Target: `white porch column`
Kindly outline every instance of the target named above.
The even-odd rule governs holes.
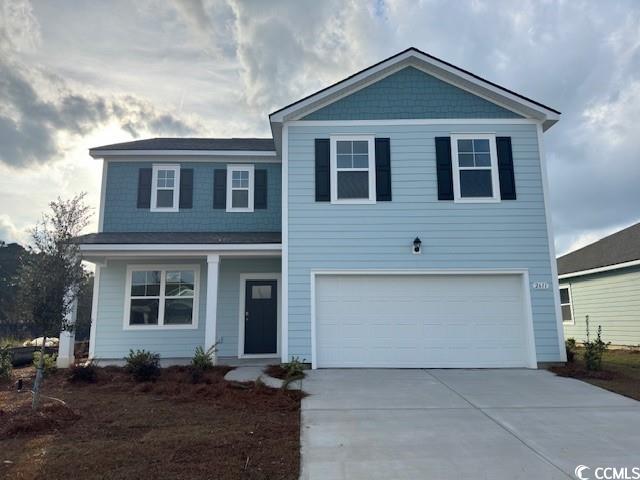
[[[66,330],[62,330],[59,335],[59,343],[58,354],[56,362],[57,368],[68,368],[74,363],[75,359],[74,353],[75,339],[75,328],[70,331]],[[77,315],[77,297],[73,302],[65,320],[68,325],[75,326]]]
[[[208,264],[207,275],[206,304],[205,331],[205,342],[204,349],[207,350],[216,344],[217,338],[216,332],[217,314],[218,290],[219,267],[220,257],[218,254],[212,254],[207,256],[207,266]]]

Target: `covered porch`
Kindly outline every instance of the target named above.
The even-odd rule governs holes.
[[[215,347],[218,363],[237,364],[275,363],[280,359],[282,350],[281,293],[281,249],[279,233],[189,234],[132,234],[100,233],[83,237],[81,245],[84,259],[95,264],[95,273],[89,357],[100,365],[121,364],[130,350],[143,349],[160,354],[162,365],[189,363],[198,345],[207,350]],[[60,355],[69,365],[73,360],[72,352],[61,350]]]

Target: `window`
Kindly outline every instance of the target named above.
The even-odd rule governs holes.
[[[375,181],[375,161],[374,136],[359,136],[341,137],[331,137],[331,203],[375,203],[376,188]]]
[[[162,212],[177,212],[179,209],[179,195],[180,169],[180,165],[153,165],[152,182],[151,211]]]
[[[124,329],[157,328],[197,328],[197,301],[199,270],[199,266],[168,266],[164,267],[148,266],[130,266],[127,271],[127,283],[125,321]]]
[[[560,300],[561,308],[563,323],[567,323],[574,324],[573,313],[570,288],[569,286],[560,286]]]
[[[229,165],[227,169],[227,212],[254,212],[254,165]]]
[[[500,200],[495,135],[477,134],[469,135],[451,135],[451,141],[452,161],[454,177],[454,197],[456,202],[496,202]]]

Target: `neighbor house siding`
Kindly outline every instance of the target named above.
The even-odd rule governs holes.
[[[187,359],[192,357],[196,346],[204,346],[204,336],[206,305],[206,285],[207,265],[204,259],[195,260],[187,258],[181,260],[131,261],[135,265],[193,264],[200,265],[201,275],[198,320],[198,329],[183,329],[161,330],[150,328],[146,330],[123,330],[127,261],[110,261],[108,266],[100,268],[98,311],[96,327],[96,343],[95,358],[100,359],[111,359],[120,360],[128,353],[129,349],[144,349],[159,353],[162,358]],[[219,269],[217,323],[218,355],[225,357],[238,355],[238,346],[240,274],[249,273],[281,273],[281,258],[227,259],[221,258]]]
[[[281,164],[256,163],[255,169],[267,169],[267,209],[257,209],[253,212],[228,212],[224,209],[213,209],[213,186],[214,170],[227,168],[225,163],[181,163],[181,168],[194,169],[193,182],[193,208],[182,209],[178,212],[152,212],[148,209],[137,208],[138,173],[140,168],[150,168],[154,162],[125,162],[109,161],[106,187],[103,232],[238,232],[275,232],[281,230]]]
[[[457,118],[521,118],[521,116],[513,112],[466,91],[454,86],[413,67],[407,67],[390,75],[375,83],[307,115],[303,120],[344,120]]]
[[[450,125],[443,124],[429,125],[306,126],[300,124],[288,127],[288,323],[288,355],[311,360],[311,329],[310,270],[319,269],[528,269],[531,282],[540,281],[553,286],[536,126],[532,124]],[[489,132],[512,137],[517,200],[490,204],[464,204],[437,200],[435,137],[474,132]],[[333,205],[327,202],[316,202],[314,192],[314,139],[340,133],[367,134],[391,138],[392,201],[368,205]],[[538,361],[556,361],[560,358],[553,289],[531,289],[535,341]],[[411,254],[411,243],[416,236],[421,238],[423,252],[420,256]]]
[[[586,322],[585,318],[588,314],[592,339],[596,334],[598,325],[602,325],[602,337],[604,341],[617,345],[640,345],[640,267],[631,267],[614,271],[564,279],[560,279],[560,286],[570,285],[575,325],[564,323],[565,338],[573,338],[583,342],[586,338]]]

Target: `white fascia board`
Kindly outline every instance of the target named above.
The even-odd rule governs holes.
[[[277,157],[276,151],[252,151],[230,150],[89,150],[90,156],[97,159],[109,157],[122,157],[127,156],[131,157],[144,156],[215,156],[248,157]]]
[[[407,66],[414,66],[442,80],[464,89],[500,105],[528,116],[536,115],[537,119],[543,121],[545,130],[559,120],[560,115],[549,109],[525,99],[437,60],[416,51],[408,51],[391,59],[313,95],[303,101],[270,115],[270,122],[277,123],[289,120],[297,120],[298,111],[301,117],[315,110],[353,93]]]
[[[596,268],[573,272],[565,274],[559,275],[558,278],[561,279],[569,278],[592,274],[597,273],[610,271],[630,267],[636,266],[640,266],[640,259],[637,260],[615,264]]]
[[[281,244],[272,244],[80,244],[80,250],[84,252],[122,252],[126,251],[133,252],[185,252],[198,251],[221,252],[265,251],[270,251],[279,252],[281,249]]]

